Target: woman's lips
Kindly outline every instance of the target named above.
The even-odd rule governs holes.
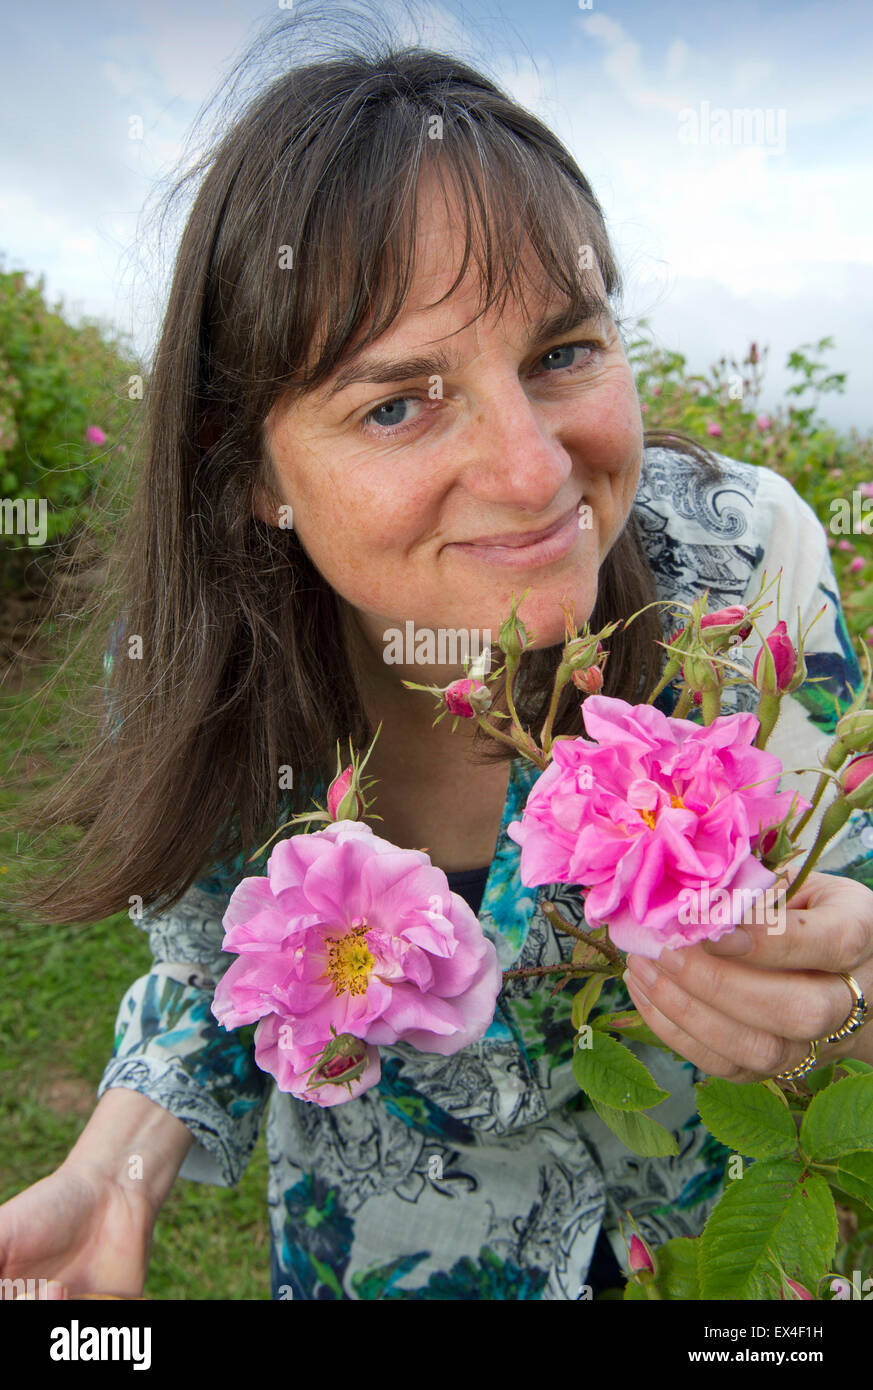
[[[574,507],[567,517],[525,544],[477,543],[452,543],[451,548],[478,560],[494,565],[522,570],[549,564],[563,557],[570,552],[578,539],[580,530],[578,507]]]

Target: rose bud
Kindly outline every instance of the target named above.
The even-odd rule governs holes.
[[[711,630],[708,635],[708,642],[728,635],[731,642],[735,637],[745,641],[752,631],[752,624],[748,619],[748,609],[743,605],[732,605],[713,613],[705,614],[700,621],[701,636],[706,628]]]
[[[572,674],[573,683],[585,694],[596,694],[602,690],[604,681],[601,669],[597,665],[576,670]]]
[[[854,752],[862,752],[868,749],[873,741],[873,710],[861,710],[849,712],[836,723],[836,736],[844,747]]]
[[[330,784],[327,795],[328,810],[332,821],[360,819],[365,809],[363,802],[353,782],[355,768],[350,764]]]
[[[500,648],[508,658],[517,660],[530,642],[530,637],[524,623],[513,613],[500,627],[498,637],[498,644]]]
[[[806,673],[802,657],[798,660],[798,654],[788,635],[785,621],[780,621],[766,639],[766,646],[772,659],[772,664],[766,660],[764,647],[758,652],[753,666],[752,679],[759,692],[769,695],[786,692],[800,684]],[[801,681],[794,682],[802,666]]]
[[[491,693],[484,683],[475,678],[465,677],[452,682],[442,693],[448,713],[465,718],[473,718],[489,709],[492,703]]]
[[[645,1274],[654,1274],[654,1264],[652,1256],[646,1244],[638,1235],[634,1234],[631,1238],[629,1249],[629,1268],[632,1275]]]
[[[847,798],[855,809],[867,809],[873,806],[873,754],[863,754],[850,760],[841,774],[840,781]]]
[[[799,1283],[786,1275],[785,1280],[787,1284],[793,1292],[793,1296],[789,1293],[789,1298],[792,1302],[794,1299],[805,1300],[814,1300],[814,1296],[803,1286]],[[784,1290],[780,1294],[781,1301],[785,1301],[786,1297]]]

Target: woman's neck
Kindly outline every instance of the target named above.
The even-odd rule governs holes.
[[[458,673],[379,667],[370,662],[361,681],[361,695],[373,728],[383,725],[366,767],[366,773],[380,780],[373,789],[374,811],[384,819],[373,823],[374,832],[403,848],[426,849],[434,863],[448,872],[479,867],[492,861],[506,798],[510,767],[508,760],[485,762],[472,752],[475,720],[460,720],[452,733],[453,716],[447,715],[433,728],[436,711],[434,699],[424,692],[407,690],[400,681],[408,678],[420,684],[445,685]]]

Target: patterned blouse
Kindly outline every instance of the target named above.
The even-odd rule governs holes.
[[[179,1175],[224,1187],[239,1182],[266,1112],[273,1299],[579,1299],[624,1280],[628,1256],[617,1222],[628,1213],[655,1248],[673,1236],[697,1236],[722,1190],[729,1151],[701,1128],[692,1087],[705,1073],[670,1053],[637,1042],[630,1046],[671,1094],[654,1112],[678,1142],[678,1156],[645,1159],[627,1150],[587,1104],[572,1075],[572,986],[553,996],[535,980],[513,978],[500,996],[493,1021],[480,1041],[449,1057],[423,1054],[406,1044],[382,1047],[381,1082],[356,1099],[325,1109],[282,1093],[255,1062],[251,1028],[226,1032],[209,1011],[214,983],[237,956],[222,952],[222,919],[248,853],[229,864],[209,865],[172,909],[142,914],[153,954],[152,971],[132,984],[119,1005],[114,1050],[97,1090],[121,1086],[141,1092],[182,1120],[195,1137]],[[690,600],[708,587],[710,608],[745,602],[782,567],[780,615],[795,632],[799,604],[804,629],[823,603],[827,610],[811,630],[806,659],[809,677],[826,677],[787,698],[769,746],[787,769],[815,766],[861,676],[848,634],[822,525],[788,482],[769,469],[721,458],[721,480],[704,482],[695,463],[682,454],[650,448],[633,508],[662,599]],[[505,832],[520,813],[539,770],[518,758],[513,763],[493,861],[480,872],[449,876],[451,885],[473,902],[484,932],[496,945],[501,968],[553,964],[569,957],[573,940],[555,933],[541,908],[550,899],[569,920],[585,925],[580,892],[570,885],[525,888],[519,877],[520,849]],[[873,885],[873,813],[855,811],[819,867]],[[593,1013],[633,1007],[620,980],[605,987]],[[726,691],[723,712],[754,708],[755,691],[742,685]],[[784,779],[809,797],[817,778],[810,772]],[[667,690],[657,704],[669,715],[676,697]],[[820,812],[805,829],[804,848],[813,839]]]

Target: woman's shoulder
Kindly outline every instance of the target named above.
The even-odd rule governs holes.
[[[662,599],[688,600],[708,588],[711,607],[740,602],[763,569],[774,574],[781,566],[795,564],[800,553],[822,559],[826,553],[825,532],[817,517],[789,481],[770,468],[718,454],[712,455],[718,468],[707,471],[694,456],[676,449],[659,447],[647,449],[632,512]]]
[[[646,449],[634,506],[635,514],[644,531],[653,527],[715,546],[768,538],[774,526],[782,522],[811,524],[822,527],[809,506],[787,479],[769,467],[712,453],[716,467],[710,474],[693,454],[660,446]]]

